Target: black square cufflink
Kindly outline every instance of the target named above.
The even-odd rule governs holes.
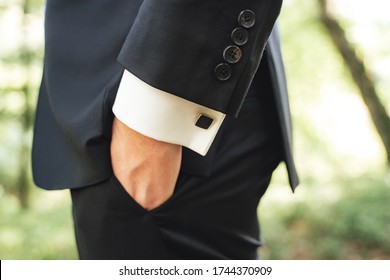
[[[208,129],[210,127],[214,120],[210,117],[206,115],[202,114],[198,117],[198,118],[195,124],[197,126],[203,129]]]

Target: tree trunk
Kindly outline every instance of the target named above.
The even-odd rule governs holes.
[[[25,70],[25,83],[22,88],[21,94],[22,93],[24,104],[24,109],[21,117],[22,133],[20,140],[19,166],[17,183],[18,189],[18,197],[22,208],[25,209],[29,207],[29,173],[30,151],[30,141],[29,132],[32,126],[32,108],[30,102],[30,96],[32,92],[31,79],[31,67],[33,56],[28,46],[27,37],[28,20],[27,18],[30,11],[30,0],[25,0],[22,2],[23,16],[22,22],[23,34],[23,39],[21,47],[21,61]]]
[[[383,104],[378,96],[376,88],[371,76],[370,72],[366,67],[361,58],[357,56],[355,47],[348,40],[343,29],[340,24],[331,14],[328,9],[328,0],[318,0],[321,14],[320,19],[326,28],[335,46],[341,55],[353,79],[359,90],[364,102],[367,107],[373,122],[385,148],[387,156],[387,163],[390,164],[390,119]]]

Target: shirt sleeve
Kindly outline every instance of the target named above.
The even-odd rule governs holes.
[[[117,118],[129,127],[144,135],[157,140],[184,146],[196,152],[201,155],[206,155],[225,117],[225,114],[168,93],[153,87],[138,78],[125,69],[124,71],[113,107],[113,112]]]

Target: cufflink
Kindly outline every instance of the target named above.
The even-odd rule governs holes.
[[[210,117],[203,114],[201,114],[198,118],[195,124],[197,126],[203,129],[208,129],[210,127],[214,120]]]

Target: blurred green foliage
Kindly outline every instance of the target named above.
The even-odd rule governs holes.
[[[62,192],[47,192],[35,189],[32,194],[31,204],[29,210],[22,210],[19,205],[17,198],[13,195],[8,194],[0,196],[0,211],[1,215],[0,224],[0,259],[76,259],[77,255],[72,225],[69,194]]]
[[[290,92],[291,106],[294,117],[296,158],[302,182],[294,196],[288,188],[284,168],[277,169],[272,185],[266,194],[259,209],[265,246],[260,250],[263,259],[390,259],[390,184],[389,169],[385,165],[385,157],[368,115],[341,60],[319,22],[316,1],[308,0],[285,0],[280,22],[284,55]],[[20,206],[20,170],[29,170],[29,155],[23,152],[22,146],[30,148],[32,131],[23,124],[27,105],[35,104],[42,68],[41,64],[43,44],[42,39],[42,8],[40,0],[2,0],[0,4],[0,152],[0,259],[77,259],[71,219],[71,206],[68,192],[46,192],[33,187],[30,208],[22,210]],[[347,13],[338,13],[348,33],[368,56],[369,61],[374,70],[376,80],[381,89],[381,96],[390,109],[390,81],[385,78],[390,60],[389,36],[380,36],[390,25],[390,21],[380,20],[367,23],[369,40],[361,40],[364,27],[361,18],[352,16]],[[27,186],[33,185],[30,173],[25,171],[28,179]],[[356,8],[357,2],[349,0],[340,5],[348,2]],[[27,84],[29,91],[23,90]]]
[[[260,207],[261,213],[265,245],[262,251],[263,258],[270,259],[390,259],[390,243],[389,239],[390,227],[390,213],[389,209],[390,191],[389,177],[383,181],[384,173],[378,172],[375,177],[370,174],[351,179],[340,178],[334,181],[339,192],[336,196],[327,196],[315,191],[310,192],[318,195],[314,199],[297,201],[286,203],[268,202]]]
[[[30,168],[30,151],[32,135],[32,126],[40,74],[42,67],[43,43],[40,39],[42,32],[37,32],[37,25],[41,31],[42,13],[42,0],[37,0],[5,0],[0,3],[0,34],[1,38],[0,53],[1,62],[0,67],[0,131],[3,136],[0,140],[0,186],[8,192],[16,194],[22,208],[27,208],[29,203],[29,191],[32,184]]]

